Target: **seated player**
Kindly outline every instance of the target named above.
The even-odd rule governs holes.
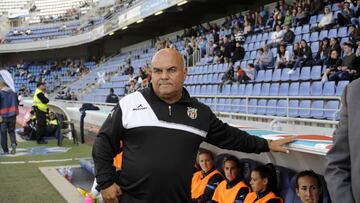
[[[223,165],[223,169],[225,174],[226,180],[224,180],[219,184],[214,193],[212,200],[207,203],[226,203],[243,202],[248,193],[249,193],[250,189],[243,180],[242,176],[240,164],[237,158],[233,156],[229,156],[224,159]]]
[[[276,195],[277,187],[276,172],[274,166],[271,164],[267,164],[265,165],[261,165],[254,169],[251,173],[251,182],[250,182],[253,192],[249,193],[246,197],[244,201],[244,203],[282,203],[283,201],[281,198]]]
[[[314,171],[308,170],[307,171],[303,171],[298,174],[296,178],[296,192],[302,203],[321,203],[322,197],[321,198],[322,194],[321,182],[320,178]]]
[[[193,175],[191,189],[192,203],[204,203],[212,199],[215,190],[218,185],[223,179],[223,177],[219,171],[215,169],[214,162],[214,157],[211,151],[203,149],[199,151],[197,159],[199,166],[200,164],[201,171],[195,172]]]

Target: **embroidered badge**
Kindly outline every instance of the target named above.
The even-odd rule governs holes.
[[[196,119],[197,117],[197,113],[198,109],[190,107],[187,107],[187,115],[192,119]]]

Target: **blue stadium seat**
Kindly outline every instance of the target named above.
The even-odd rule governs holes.
[[[269,95],[272,96],[278,96],[279,94],[279,83],[272,83],[270,86]]]
[[[240,113],[246,113],[247,111],[246,106],[247,102],[246,99],[241,99],[240,104]]]
[[[217,104],[217,106],[216,110],[220,112],[224,112],[225,110],[225,104],[226,106],[225,101],[225,99],[224,98],[220,98]]]
[[[329,120],[333,120],[334,118],[334,114],[339,108],[340,102],[337,100],[329,100],[331,101],[327,101],[325,106],[324,113],[324,117]],[[335,116],[335,119],[338,120],[338,116]]]
[[[309,96],[310,94],[310,88],[311,90],[310,82],[302,82],[300,85],[299,91],[299,95],[302,96]]]
[[[266,115],[272,115],[272,116],[276,115],[276,112],[277,100],[273,99],[269,99],[271,100],[268,100],[266,110]]]
[[[251,61],[252,60],[256,59],[257,55],[257,51],[252,51],[250,57]]]
[[[296,68],[294,73],[290,75],[290,80],[293,81],[298,81],[300,78],[300,68]],[[287,72],[285,73],[289,75]],[[283,73],[284,75],[284,72]]]
[[[214,95],[218,95],[219,94],[218,85],[212,85],[211,88],[212,86],[211,90],[211,94]]]
[[[316,24],[317,22],[317,17],[318,16],[314,15],[310,17],[309,23],[312,24]]]
[[[348,86],[349,82],[350,81],[339,81],[339,82],[336,87],[336,91],[335,95],[337,96],[341,96],[347,84]]]
[[[272,79],[273,82],[277,82],[281,80],[282,69],[275,69],[273,74]]]
[[[319,40],[321,40],[326,37],[328,37],[328,30],[324,30],[320,31],[319,35],[318,39],[319,37]]]
[[[260,96],[261,88],[261,83],[256,83],[256,85],[255,83],[253,87],[252,94],[250,95],[256,96]]]
[[[290,100],[289,103],[289,109],[288,111],[289,115],[287,116],[292,117],[298,117],[299,115],[299,100]],[[310,105],[309,106],[310,108]]]
[[[300,100],[299,107],[299,116],[304,118],[308,118],[311,117],[311,109],[310,111],[311,105],[311,101],[309,100]]]
[[[310,74],[311,68],[309,67],[303,67],[301,70],[300,76],[300,80],[306,81],[310,79]]]
[[[315,100],[317,101],[312,101],[311,106],[311,117],[315,118],[320,119],[324,118],[324,101],[322,100]]]
[[[272,70],[270,69],[266,70],[265,73],[264,80],[262,81],[268,82],[272,81]]]
[[[267,100],[265,99],[262,99],[258,100],[258,101],[256,113],[257,114],[261,115],[265,115],[266,113],[267,104]]]
[[[259,34],[257,34],[256,39],[257,43],[258,42],[262,41],[262,38],[263,34],[261,33]]]
[[[332,38],[337,37],[337,29],[335,28],[331,29],[330,29],[328,33],[328,38]]]
[[[267,32],[263,33],[261,42],[262,41],[267,41],[269,38],[269,34],[270,33]]]
[[[230,95],[238,95],[239,89],[239,85],[234,83],[233,83],[232,87],[231,85]]]
[[[251,114],[255,114],[257,110],[257,99],[250,99],[249,102],[248,109],[248,113]]]
[[[304,25],[303,24],[302,30],[302,34],[309,33],[310,31],[310,25],[308,24]]]
[[[319,45],[320,47],[319,42],[320,41],[314,41],[316,42],[312,42],[310,46],[311,46],[312,53],[314,53],[313,57],[314,56],[315,56],[319,49]]]
[[[253,51],[254,49],[254,43],[250,43],[249,45],[248,43],[248,49],[249,51]]]
[[[265,70],[259,70],[256,76],[255,75],[255,80],[256,82],[260,82],[264,81],[265,75]]]
[[[281,83],[279,88],[279,92],[278,95],[281,96],[288,96],[289,92],[289,83]]]
[[[319,80],[321,79],[322,67],[320,66],[313,66],[311,70],[311,73],[310,78],[313,80]]]
[[[323,83],[321,82],[313,82],[311,86],[311,93],[310,91],[311,96],[319,96],[323,95]]]
[[[334,96],[335,94],[335,81],[328,81],[324,83],[323,94],[321,95],[326,96]]]
[[[333,3],[331,7],[331,9],[334,13],[334,11],[339,11],[340,9],[337,3]]]
[[[230,95],[231,89],[231,85],[229,84],[225,84],[227,85],[224,85],[222,92],[223,95]]]
[[[303,35],[299,34],[295,36],[294,43],[299,43],[301,41],[302,37],[302,36]]]
[[[263,83],[261,89],[260,95],[263,96],[268,96],[270,92],[269,93],[270,89],[270,83]]]
[[[231,112],[236,113],[240,113],[240,105],[241,99],[232,99],[232,101]]]
[[[348,35],[348,28],[346,27],[340,27],[338,31],[338,37],[347,37]]]
[[[297,26],[295,29],[294,34],[297,35],[303,34],[302,33],[302,26]]]
[[[288,71],[291,69],[287,68],[285,68],[282,70],[281,81],[289,81],[290,79],[290,75],[289,77]]]
[[[245,88],[245,94],[243,95],[248,96],[252,95],[253,88],[253,84],[247,84]]]
[[[224,111],[227,112],[231,112],[231,109],[232,99],[225,99],[225,104]]]
[[[256,167],[260,165],[260,163],[250,159],[240,159],[239,162],[242,167],[243,179],[244,177],[245,182],[249,185],[251,178],[251,171],[255,169]]]
[[[201,85],[200,92],[201,95],[205,95],[206,93],[206,86],[205,85]]]
[[[195,95],[200,95],[200,87],[201,89],[200,85],[196,85],[195,88]]]
[[[286,116],[287,112],[287,101],[283,99],[279,100],[278,99],[276,106],[277,106],[276,109],[276,115],[279,116]]]
[[[238,95],[242,96],[243,95],[245,94],[245,84],[240,84],[239,86],[239,90]]]
[[[310,40],[310,34],[308,33],[304,34],[303,33],[302,39],[306,41],[307,42],[311,41]]]
[[[310,36],[310,42],[317,42],[319,39],[319,32],[312,32]],[[315,51],[313,50],[312,50],[313,52]]]
[[[299,82],[292,82],[294,83],[290,83],[289,94],[287,95],[292,96],[299,96]]]

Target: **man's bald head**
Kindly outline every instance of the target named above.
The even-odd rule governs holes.
[[[170,104],[177,102],[181,98],[183,89],[183,85],[186,78],[187,70],[184,65],[184,61],[182,56],[177,50],[173,49],[166,48],[159,51],[155,54],[152,60],[151,65],[151,69],[152,83],[153,89],[156,95],[166,102]]]
[[[160,62],[163,65],[167,64],[168,65],[172,64],[176,64],[180,67],[185,68],[184,60],[183,57],[177,50],[169,48],[165,48],[160,50],[153,56],[151,63],[151,67],[155,67],[159,65]]]

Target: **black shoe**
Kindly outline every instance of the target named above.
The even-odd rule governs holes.
[[[44,140],[40,140],[42,141],[37,141],[37,144],[48,144],[48,142]]]

